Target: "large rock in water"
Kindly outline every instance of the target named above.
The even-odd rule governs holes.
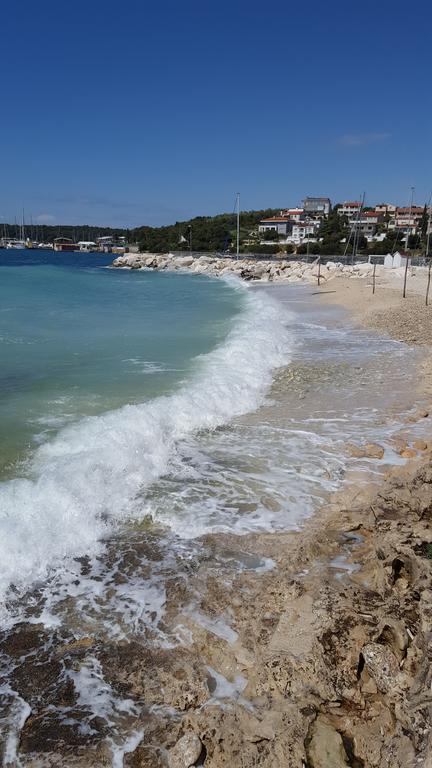
[[[198,736],[194,732],[189,732],[179,739],[179,740],[169,752],[169,768],[191,768],[198,760],[201,754],[202,748],[202,743]]]

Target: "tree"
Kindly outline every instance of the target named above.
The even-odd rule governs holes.
[[[338,215],[337,210],[333,209],[327,218],[323,221],[319,230],[318,235],[322,239],[320,251],[326,255],[336,255],[342,252],[344,245],[341,241],[349,236],[346,216]]]
[[[297,254],[302,255],[308,253],[312,255],[316,255],[320,253],[320,245],[315,242],[310,242],[308,247],[307,242],[304,242],[297,247]]]
[[[279,232],[275,229],[270,229],[272,230],[268,230],[260,232],[260,236],[261,240],[277,241],[279,238]]]
[[[420,234],[422,239],[425,240],[427,236],[428,222],[428,214],[427,207],[425,204],[423,211],[420,223]]]

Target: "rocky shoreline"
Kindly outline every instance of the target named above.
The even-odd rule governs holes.
[[[127,768],[253,767],[280,768],[430,768],[432,751],[431,638],[432,606],[432,448],[423,446],[423,460],[409,464],[402,473],[392,470],[378,492],[364,491],[361,499],[353,485],[296,534],[210,535],[201,539],[201,558],[186,575],[181,565],[167,585],[165,626],[182,633],[182,642],[160,647],[142,640],[112,640],[90,632],[77,638],[37,624],[19,625],[1,638],[0,651],[13,661],[12,686],[31,707],[19,734],[18,761],[4,764],[31,768],[123,765]],[[101,670],[101,716],[90,718],[86,702],[73,686],[74,676],[89,668]],[[116,716],[124,717],[132,737],[115,764],[112,753],[111,723]],[[157,557],[157,536],[147,534],[125,567],[134,569],[143,556]],[[276,567],[264,571],[249,566],[240,571],[229,563],[251,560],[272,559]],[[107,690],[122,704],[107,710]]]
[[[87,616],[82,624],[58,627],[35,622],[18,624],[0,636],[0,661],[5,664],[14,693],[3,692],[0,714],[16,707],[17,737],[0,731],[0,750],[5,766],[33,768],[124,766],[128,768],[227,768],[432,768],[432,530],[432,441],[416,438],[414,423],[430,421],[427,407],[410,416],[394,445],[394,453],[408,460],[406,466],[384,472],[382,446],[372,443],[346,445],[347,454],[367,457],[382,479],[373,486],[349,484],[297,532],[245,535],[213,534],[200,539],[196,555],[177,559],[167,578],[162,627],[166,641],[149,631],[129,637],[111,638]],[[122,564],[116,578],[125,582],[137,572],[147,573],[162,558],[160,532],[142,529],[133,540],[111,542],[107,557]],[[270,274],[263,280],[298,280]],[[89,563],[82,557],[82,578],[88,574]],[[163,267],[141,264],[137,267],[171,269],[170,261]],[[118,738],[119,729],[129,737],[122,743]],[[96,716],[90,703],[101,702]],[[115,266],[128,267],[120,257]],[[36,593],[32,610],[38,615]],[[92,688],[86,688],[90,669]],[[352,281],[350,285],[365,285],[365,281]]]
[[[201,256],[197,258],[190,256],[177,256],[171,253],[161,254],[138,253],[121,255],[114,260],[112,266],[117,268],[146,269],[161,271],[178,271],[185,270],[198,274],[204,274],[215,277],[233,275],[246,281],[257,280],[264,282],[317,282],[319,274],[320,282],[324,283],[336,277],[342,277],[362,278],[371,276],[373,272],[373,264],[363,264],[345,265],[341,263],[332,261],[322,262],[318,265],[318,260],[312,263],[283,259],[264,260],[241,258],[221,258],[214,256]],[[377,274],[381,273],[383,266],[377,266]]]

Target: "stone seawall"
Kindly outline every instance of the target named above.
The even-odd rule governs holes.
[[[234,275],[246,280],[258,280],[264,282],[316,282],[320,273],[320,281],[324,282],[339,276],[358,278],[371,276],[373,271],[373,265],[367,263],[363,264],[347,265],[331,261],[318,265],[317,261],[310,263],[288,260],[269,260],[222,258],[211,256],[201,256],[197,258],[190,256],[176,256],[170,253],[160,254],[139,253],[121,255],[113,261],[113,267],[122,268],[176,271],[185,270],[195,273],[213,276]],[[380,264],[376,269],[377,275],[382,273],[383,268]]]

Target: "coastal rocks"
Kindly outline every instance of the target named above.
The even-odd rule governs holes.
[[[119,268],[179,271],[186,270],[199,274],[214,276],[234,275],[246,281],[277,282],[300,282],[317,284],[319,279],[322,283],[339,276],[344,276],[356,278],[366,277],[371,274],[372,266],[368,264],[352,265],[343,265],[338,262],[314,263],[290,260],[277,256],[271,259],[223,257],[207,255],[196,256],[190,255],[136,253],[138,254],[125,254],[116,258],[111,266]]]
[[[306,750],[309,768],[346,768],[349,764],[341,735],[333,728],[319,717],[313,724],[310,735],[310,740]]]
[[[396,687],[399,668],[397,660],[391,650],[383,644],[375,643],[369,643],[363,647],[361,652],[363,660],[369,674],[374,680],[378,689],[383,693],[387,693],[391,691]]]
[[[168,760],[169,768],[190,768],[196,764],[202,752],[203,746],[201,741],[195,733],[190,732],[182,736],[173,748],[170,750]]]
[[[381,445],[373,443],[369,443],[365,445],[365,452],[367,457],[372,458],[378,459],[382,459],[384,455],[384,449]]]
[[[368,443],[362,447],[352,443],[345,444],[345,450],[348,455],[354,458],[365,458],[382,459],[385,453],[384,449],[381,445],[374,443]]]

